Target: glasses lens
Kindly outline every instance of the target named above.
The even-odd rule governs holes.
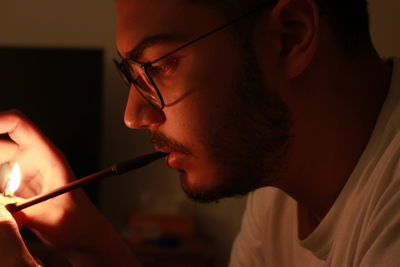
[[[162,109],[162,102],[155,86],[146,74],[145,72],[145,68],[138,64],[134,62],[125,61],[126,65],[125,69],[129,72],[129,76],[135,86],[144,98],[150,103],[158,109]]]
[[[120,64],[117,60],[113,60],[117,67],[121,76],[125,83],[129,88],[133,85],[146,100],[156,108],[161,110],[163,106],[163,103],[159,94],[153,83],[150,79],[145,73],[145,69],[138,64],[134,62],[130,62],[129,60],[124,60]]]
[[[144,73],[143,72],[143,76],[141,75],[138,76],[134,83],[136,87],[145,99],[158,109],[162,109],[162,103],[156,89],[155,88],[152,83]]]
[[[130,87],[132,83],[130,80],[130,76],[128,71],[128,74],[127,72],[123,64],[124,63],[119,63],[117,60],[113,59],[113,61],[115,64],[122,79],[127,86]]]

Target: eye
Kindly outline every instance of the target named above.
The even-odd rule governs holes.
[[[156,63],[155,63],[148,67],[148,73],[149,73],[151,77],[158,78],[166,78],[172,76],[175,72],[178,66],[179,62],[180,61],[176,58],[167,58],[165,59],[160,61]]]

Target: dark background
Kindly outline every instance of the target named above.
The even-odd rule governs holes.
[[[71,165],[77,177],[82,177],[98,170],[100,157],[102,74],[102,50],[78,49],[14,48],[6,47],[0,47],[0,111],[11,109],[19,109],[29,117],[64,153]],[[98,204],[97,184],[86,186],[85,190],[94,203]]]

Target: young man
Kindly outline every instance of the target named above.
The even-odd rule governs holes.
[[[122,59],[116,64],[130,88],[124,123],[129,127],[149,130],[154,148],[169,153],[167,161],[169,166],[180,171],[183,190],[192,198],[199,201],[211,201],[224,197],[251,192],[240,232],[233,247],[230,266],[399,266],[397,252],[400,248],[398,205],[400,201],[398,156],[400,143],[398,130],[399,120],[400,63],[395,60],[381,61],[370,42],[365,0],[283,0],[271,1],[117,0],[117,47]],[[46,243],[63,251],[74,266],[134,266],[138,264],[103,217],[93,208],[82,192],[78,191],[52,200],[15,215],[17,221],[24,220]],[[0,115],[0,133],[9,133],[15,143],[1,142],[1,161],[17,160],[24,167],[24,175],[31,176],[32,183],[21,191],[21,198],[60,186],[73,177],[71,170],[56,148],[26,119],[18,112],[5,112]],[[0,242],[10,244],[1,256],[13,266],[36,265],[19,236],[16,224],[9,213],[3,210]]]

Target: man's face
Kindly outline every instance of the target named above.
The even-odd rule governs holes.
[[[281,167],[286,148],[290,123],[286,106],[282,102],[263,82],[263,73],[257,66],[255,57],[250,48],[239,47],[229,30],[223,30],[177,52],[158,63],[162,71],[162,83],[157,84],[165,103],[165,108],[161,112],[144,100],[134,87],[131,88],[125,115],[125,123],[132,128],[147,128],[151,134],[151,141],[157,149],[170,153],[167,160],[169,166],[180,171],[182,187],[189,196],[200,201],[210,201],[229,196],[246,193],[256,188],[272,184],[278,171]],[[155,0],[151,1],[129,0],[117,0],[117,47],[121,55],[126,58],[132,56],[131,51],[146,39],[152,37],[141,53],[134,53],[140,63],[149,62],[173,50],[183,44],[225,23],[224,19],[211,7],[204,5],[196,5],[174,0]]]

